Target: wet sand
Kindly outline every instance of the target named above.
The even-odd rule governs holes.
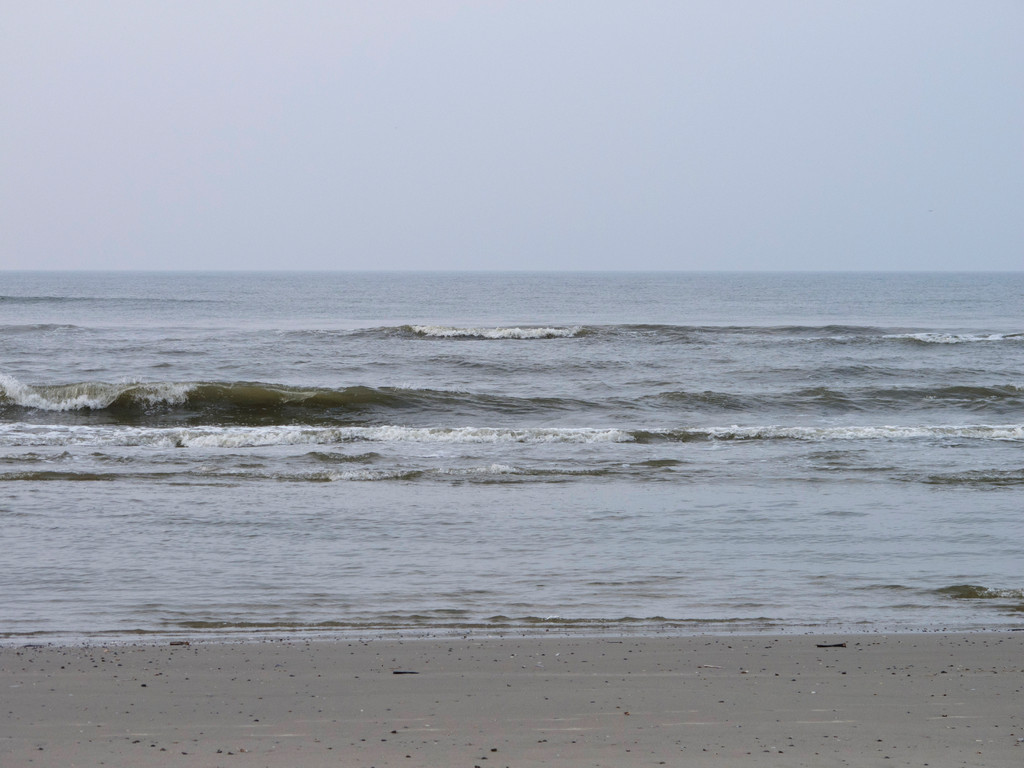
[[[679,637],[360,640],[323,642],[283,641],[72,647],[7,645],[0,649],[0,766],[197,766],[201,767],[440,766],[494,768],[530,766],[1016,766],[1024,764],[1024,631],[973,634]]]

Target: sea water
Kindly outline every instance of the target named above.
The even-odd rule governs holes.
[[[1024,274],[24,273],[0,272],[0,637],[81,637],[375,632],[924,630],[1024,627]]]

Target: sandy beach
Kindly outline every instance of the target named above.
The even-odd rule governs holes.
[[[9,766],[463,766],[777,766],[1017,766],[1024,758],[1024,632],[970,634],[612,638],[536,637],[493,639],[370,639],[324,642],[280,640],[245,643],[207,643],[73,647],[9,645],[0,649],[3,696],[0,765]]]

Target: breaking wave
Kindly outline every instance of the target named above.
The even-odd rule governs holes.
[[[617,396],[595,399],[537,395],[527,396],[431,388],[350,386],[338,388],[285,385],[256,382],[94,382],[30,385],[0,374],[0,416],[10,421],[47,420],[78,423],[119,423],[136,426],[213,425],[281,425],[336,426],[406,422],[492,421],[495,414],[520,420],[562,418],[571,413],[581,422],[606,421],[610,415],[637,421],[713,421],[725,414],[731,420],[759,421],[769,416],[790,422],[808,414],[835,414],[917,412],[954,408],[964,413],[1014,416],[1024,409],[1024,388],[1015,385],[863,388],[841,389],[822,387],[763,393],[668,391],[631,398]],[[896,437],[894,430],[919,429],[906,427],[835,427],[830,434],[811,427],[748,427],[705,432],[716,439],[771,437],[839,437],[838,431],[862,430],[850,437],[879,436],[863,430],[883,430]],[[789,430],[775,435],[765,430]]]
[[[1024,341],[1024,332],[1008,333],[976,334],[963,333],[963,334],[939,332],[923,332],[917,333],[886,334],[885,338],[927,344],[954,344],[984,342],[992,342],[1011,341],[1020,342]]]
[[[450,338],[485,339],[542,339],[565,338],[573,337],[581,333],[582,329],[578,326],[569,328],[559,327],[497,327],[493,328],[416,325],[402,326],[401,330],[423,337],[438,338]]]
[[[970,584],[959,584],[945,587],[935,590],[939,594],[953,599],[988,600],[1024,600],[1024,590],[1020,589],[992,588],[980,585]]]
[[[0,425],[0,445],[69,445],[181,447],[196,448],[234,448],[285,445],[306,445],[317,446],[358,442],[450,443],[459,444],[516,443],[536,444],[549,443],[593,443],[628,442],[634,439],[629,432],[616,429],[582,428],[542,428],[520,429],[480,428],[420,428],[397,426],[359,427],[311,427],[307,426],[156,428],[117,426],[37,425],[17,423]]]
[[[187,448],[234,448],[299,445],[320,446],[360,442],[379,443],[494,444],[572,444],[779,440],[820,441],[950,439],[1024,441],[1024,425],[897,426],[802,427],[792,426],[712,427],[665,429],[635,429],[584,427],[538,427],[516,428],[484,427],[416,427],[393,425],[369,426],[320,426],[298,425],[250,426],[143,427],[124,425],[62,425],[15,422],[0,425],[0,446],[63,446],[68,445],[180,447]],[[1008,478],[1009,483],[1017,480],[1014,474]]]
[[[52,385],[26,385],[8,376],[0,375],[0,416],[43,412],[86,416],[99,414],[106,421],[157,426],[178,422],[202,424],[299,424],[320,425],[353,423],[366,419],[365,414],[377,411],[403,411],[415,414],[442,413],[447,416],[494,412],[513,414],[534,411],[560,411],[593,404],[557,397],[514,397],[446,390],[385,387],[351,386],[338,389],[267,384],[258,382],[201,382],[115,383],[93,382]]]
[[[101,410],[119,406],[135,405],[145,407],[161,404],[172,405],[185,403],[195,385],[172,383],[153,383],[149,384],[130,382],[115,384],[96,382],[36,386],[24,384],[10,376],[0,375],[0,406],[10,405],[47,411]]]

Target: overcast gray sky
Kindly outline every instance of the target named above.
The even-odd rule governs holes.
[[[70,2],[0,0],[0,265],[9,268],[308,269],[1023,269],[1024,256],[1024,3],[1019,0],[673,1],[533,0],[461,2],[457,0]]]

